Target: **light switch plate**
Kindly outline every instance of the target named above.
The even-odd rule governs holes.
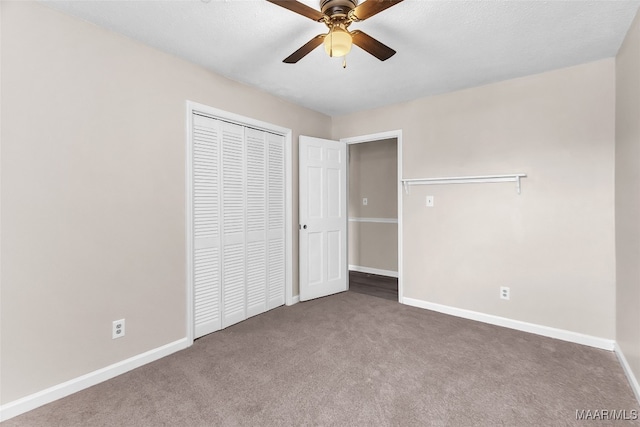
[[[434,207],[434,196],[427,196],[426,199],[426,206],[429,207]]]

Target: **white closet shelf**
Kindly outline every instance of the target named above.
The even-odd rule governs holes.
[[[521,194],[521,185],[520,180],[528,175],[520,173],[518,174],[495,175],[475,176],[447,177],[429,178],[404,179],[400,180],[403,184],[406,194],[409,194],[409,186],[414,185],[431,185],[454,184],[481,183],[489,183],[512,182],[516,182],[517,193]]]

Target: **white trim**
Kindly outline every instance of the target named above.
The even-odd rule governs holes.
[[[402,134],[402,130],[394,130],[372,134],[345,138],[341,138],[340,141],[350,145],[350,144],[354,144],[370,142],[379,141],[389,139],[399,138]]]
[[[403,279],[404,275],[403,270],[403,199],[401,179],[403,175],[403,153],[402,130],[396,131],[397,143],[397,154],[398,158],[397,169],[397,213],[399,222],[398,223],[398,301],[401,302],[404,297]]]
[[[615,342],[612,340],[583,334],[579,333],[526,322],[511,319],[483,313],[439,304],[411,298],[403,298],[402,303],[408,305],[468,319],[499,326],[548,337],[570,342],[589,346],[605,350],[613,351]]]
[[[403,144],[402,129],[367,135],[339,139],[347,144],[354,144],[363,143],[395,138],[397,142],[397,200],[398,222],[398,301],[403,302],[403,227],[403,185],[402,181],[403,171],[403,152],[402,148]]]
[[[380,269],[362,266],[353,265],[349,264],[349,270],[359,272],[384,276],[398,278],[398,272],[396,271]]]
[[[292,296],[291,301],[287,301],[286,305],[289,306],[296,304],[300,302],[299,295],[294,295],[296,296]]]
[[[286,264],[285,271],[285,305],[293,305],[293,245],[292,170],[292,130],[290,129],[215,108],[187,100],[186,105],[187,116],[186,121],[186,164],[185,168],[186,194],[185,200],[186,206],[186,248],[187,318],[187,339],[191,345],[194,339],[194,307],[192,259],[193,255],[192,225],[192,186],[191,179],[192,139],[192,117],[195,112],[222,120],[280,135],[285,138],[285,260]]]
[[[355,222],[376,223],[390,223],[397,224],[399,219],[395,218],[367,218],[355,217],[351,217],[347,219],[350,222]]]
[[[293,285],[293,265],[294,261],[293,248],[293,240],[294,236],[293,223],[293,189],[292,148],[292,132],[289,128],[287,132],[284,136],[285,138],[285,260],[286,264],[285,269],[285,304],[290,305],[294,304]],[[297,224],[296,226],[296,235],[297,233]]]
[[[105,381],[186,348],[191,344],[186,337],[176,341],[140,354],[54,386],[0,406],[0,421],[4,421],[44,405]]]
[[[186,334],[189,344],[193,344],[195,332],[194,308],[193,257],[193,195],[192,176],[193,172],[192,168],[193,148],[192,140],[193,118],[193,113],[195,106],[189,101],[187,101],[186,116],[185,175],[185,208],[186,218],[185,223],[186,255],[186,299],[187,303],[186,312]]]
[[[638,381],[626,359],[622,350],[616,341],[614,344],[614,351],[622,367],[637,400],[640,404],[640,384]]]
[[[290,129],[237,114],[218,109],[202,104],[190,101],[187,101],[187,106],[191,113],[195,111],[221,120],[231,122],[256,129],[265,131],[285,136],[293,131]]]

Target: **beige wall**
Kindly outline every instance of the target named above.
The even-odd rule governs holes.
[[[386,140],[355,144],[349,145],[349,217],[377,218],[397,218],[397,142],[395,138]],[[362,200],[365,196],[368,200],[368,205],[363,205]]]
[[[403,201],[404,297],[408,297],[610,339],[614,338],[615,307],[614,212],[614,131],[615,61],[610,59],[350,115],[333,119],[333,138],[348,137],[399,129],[403,130],[403,176],[409,178],[516,173],[526,173],[522,195],[517,196],[514,184],[479,184],[436,186],[413,186]],[[511,287],[511,301],[499,300],[499,286]],[[426,195],[435,195],[435,208],[425,208]]]
[[[297,159],[298,134],[330,137],[330,118],[221,77],[196,66],[90,24],[30,2],[2,2],[1,192],[2,196],[1,335],[1,403],[5,403],[185,337],[185,100],[190,100],[293,129],[293,159]],[[111,340],[111,321],[126,317],[126,337]]]
[[[351,266],[372,268],[389,272],[398,272],[398,225],[391,223],[349,222],[349,263]]]
[[[393,139],[349,145],[349,218],[397,219],[397,140]],[[349,265],[393,271],[397,271],[397,224],[389,223],[365,222],[349,222]],[[366,196],[368,202],[367,206],[363,205],[363,200]]]
[[[640,380],[640,14],[636,17],[616,59],[616,161],[615,184],[617,284],[617,305],[616,339],[636,378]]]

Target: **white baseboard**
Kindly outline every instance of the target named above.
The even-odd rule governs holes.
[[[173,342],[89,373],[57,385],[51,387],[0,406],[0,421],[4,421],[49,403],[105,381],[183,349],[187,348],[189,345],[187,337]]]
[[[286,302],[288,303],[285,305],[290,306],[299,303],[300,300],[299,295],[296,295],[292,297],[290,302]]]
[[[530,323],[497,316],[453,307],[405,297],[400,301],[404,304],[472,320],[535,334],[570,342],[589,346],[610,351],[614,350],[615,341],[613,340],[592,336],[570,331]]]
[[[614,350],[619,361],[622,366],[631,387],[635,395],[637,401],[640,403],[640,384],[638,381],[626,359],[622,350],[617,342],[614,345]]]
[[[391,277],[398,278],[399,276],[397,271],[393,271],[389,270],[379,269],[368,267],[352,265],[349,265],[348,268],[350,271],[363,272],[361,273],[373,274]]]

